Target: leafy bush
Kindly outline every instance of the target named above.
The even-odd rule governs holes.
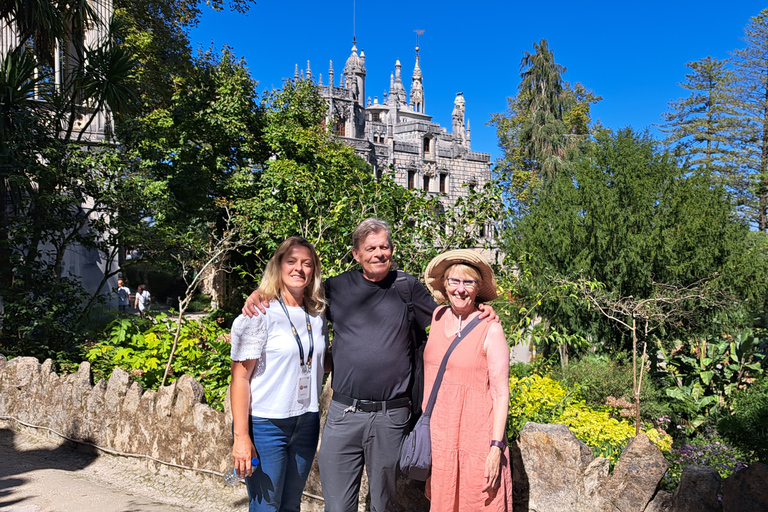
[[[742,451],[763,462],[768,462],[768,376],[763,378],[735,392],[732,397],[731,410],[721,414],[717,424],[718,430],[729,442]]]
[[[164,314],[159,314],[154,320],[131,317],[117,319],[108,326],[107,338],[92,345],[87,352],[87,358],[92,364],[95,378],[107,378],[114,367],[118,366],[126,371],[146,389],[157,389],[160,385],[171,350],[176,329],[176,322]],[[173,382],[178,376],[189,374],[199,381],[205,389],[206,402],[213,408],[223,411],[223,400],[230,380],[229,335],[213,319],[205,319],[200,322],[182,319],[181,330],[169,377],[166,383]]]
[[[512,438],[518,436],[526,422],[531,421],[539,423],[560,423],[568,426],[576,437],[588,445],[592,450],[594,455],[609,458],[612,464],[616,463],[623,448],[634,435],[635,426],[627,420],[616,418],[617,410],[611,407],[591,408],[583,400],[579,400],[579,390],[575,388],[566,388],[548,376],[531,375],[523,378],[510,377],[510,402],[508,428],[508,436]],[[652,428],[642,429],[662,451],[671,449],[672,438],[665,433]]]
[[[628,401],[634,403],[631,354],[621,352],[611,356],[590,354],[572,362],[564,368],[553,368],[552,376],[563,383],[567,387],[578,387],[580,397],[585,401],[587,406],[594,408],[600,408],[604,406],[608,397],[623,398]],[[646,374],[643,379],[640,398],[640,407],[641,417],[647,420],[653,420],[670,413],[669,400],[664,391],[655,381]]]
[[[664,355],[665,366],[656,368],[656,374],[667,380],[668,387],[666,392],[673,400],[671,404],[675,411],[681,414],[687,422],[688,434],[703,425],[720,407],[728,407],[733,393],[764,374],[768,360],[760,346],[762,340],[751,330],[745,330],[734,335],[724,334],[720,336],[682,341],[678,342],[674,350]]]
[[[190,302],[187,308],[187,312],[201,312],[205,311],[210,310],[211,304],[211,296],[203,294],[197,294]]]
[[[556,423],[567,405],[573,400],[572,391],[570,393],[559,384],[548,376],[532,375],[527,377],[519,378],[511,376],[509,384],[510,390],[510,399],[508,427],[508,438],[516,438],[524,426],[526,422],[547,423]]]

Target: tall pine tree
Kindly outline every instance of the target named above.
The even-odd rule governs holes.
[[[764,9],[759,15],[752,17],[744,30],[744,47],[733,52],[733,60],[738,80],[738,96],[740,108],[745,114],[737,135],[739,154],[738,164],[749,177],[754,198],[751,220],[756,223],[760,231],[764,232],[768,231],[768,9]]]
[[[507,112],[494,114],[490,123],[496,127],[500,147],[503,151],[503,156],[498,163],[497,168],[506,187],[513,209],[518,213],[525,213],[541,184],[556,177],[566,165],[569,152],[585,139],[590,121],[590,105],[602,99],[578,83],[573,86],[561,79],[566,67],[555,62],[553,52],[544,38],[539,43],[534,43],[534,53],[525,52],[520,65],[521,82],[516,96],[508,98]]]

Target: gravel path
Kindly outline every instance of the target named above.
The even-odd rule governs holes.
[[[17,426],[9,422],[0,420],[0,512],[93,512],[116,511],[122,512],[241,511],[247,510],[247,494],[244,486],[240,485],[233,490],[224,486],[218,478],[170,468],[145,461],[103,454],[94,455],[90,448],[79,447],[48,432]]]

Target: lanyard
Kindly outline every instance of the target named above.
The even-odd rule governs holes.
[[[299,349],[300,363],[303,370],[305,366],[303,345],[295,327],[291,320],[286,306],[283,301],[280,293],[278,293],[278,300],[288,320]],[[314,348],[314,343],[311,325],[309,316],[306,310],[304,310],[306,319],[308,335],[309,335],[309,354],[306,365],[306,369],[311,369],[312,360]]]

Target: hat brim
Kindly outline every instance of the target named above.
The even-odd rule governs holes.
[[[489,264],[478,252],[468,249],[456,249],[441,254],[431,260],[425,271],[425,281],[428,288],[438,302],[447,302],[447,297],[443,275],[450,266],[459,263],[467,264],[474,267],[480,272],[482,283],[479,288],[475,300],[479,302],[487,302],[497,298],[495,274]]]

